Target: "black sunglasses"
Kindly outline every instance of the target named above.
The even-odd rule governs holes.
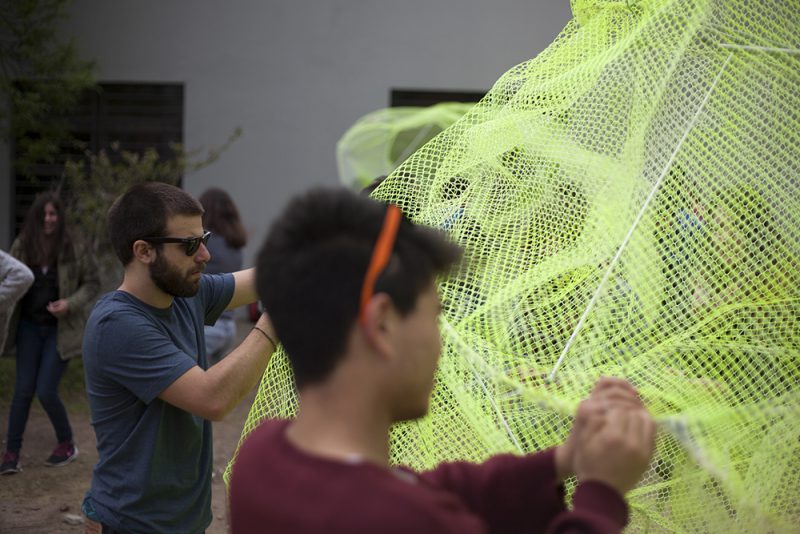
[[[193,256],[199,248],[201,243],[205,246],[207,244],[211,235],[211,231],[206,231],[202,236],[185,238],[171,237],[148,237],[142,238],[142,240],[151,243],[177,243],[185,245],[185,252],[187,256]]]

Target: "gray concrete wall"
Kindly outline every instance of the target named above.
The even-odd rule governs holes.
[[[388,105],[389,88],[420,88],[486,91],[506,69],[537,54],[550,43],[571,17],[568,0],[296,0],[285,1],[139,0],[76,0],[64,33],[77,38],[82,56],[97,59],[99,81],[136,81],[181,82],[185,84],[184,136],[187,149],[219,146],[238,125],[244,134],[214,165],[186,177],[185,188],[197,195],[210,185],[222,185],[232,194],[252,235],[244,257],[251,262],[269,222],[291,195],[314,184],[336,184],[335,144],[348,127],[366,113]]]

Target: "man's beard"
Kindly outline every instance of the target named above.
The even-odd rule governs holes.
[[[156,259],[149,267],[149,273],[151,278],[157,287],[164,292],[175,297],[192,297],[198,292],[199,286],[199,279],[195,281],[188,279],[187,275],[174,268],[168,263],[164,257],[157,253]],[[202,266],[198,269],[202,272]]]

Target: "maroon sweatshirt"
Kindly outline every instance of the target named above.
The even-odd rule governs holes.
[[[230,484],[230,520],[232,533],[299,533],[352,534],[356,533],[439,534],[562,532],[620,533],[627,522],[627,506],[619,494],[607,485],[597,482],[580,483],[575,492],[572,511],[565,509],[563,485],[556,479],[554,449],[527,456],[499,455],[481,464],[463,462],[445,463],[431,471],[416,473],[404,468],[387,469],[367,462],[343,462],[310,455],[299,450],[285,438],[288,421],[267,420],[252,432],[242,445],[233,468]]]

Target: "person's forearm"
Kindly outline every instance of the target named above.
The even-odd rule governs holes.
[[[233,273],[235,283],[235,287],[233,295],[227,309],[232,309],[242,305],[249,304],[257,301],[258,299],[255,282],[255,269],[251,268]]]
[[[473,464],[465,462],[442,463],[433,470],[420,473],[421,478],[458,496],[465,505],[484,520],[490,532],[545,532],[546,526],[559,514],[565,510],[563,485],[557,480],[553,448],[535,453],[521,456],[506,454],[494,456],[481,464]],[[506,492],[507,488],[514,488],[513,492]]]
[[[214,391],[210,392],[211,398],[216,399],[216,407],[217,416],[213,419],[221,419],[235,407],[259,382],[263,375],[271,356],[276,348],[268,338],[261,332],[254,329],[245,338],[242,343],[217,364],[210,368],[207,372],[212,381]],[[268,321],[262,317],[255,325],[275,341],[276,337]]]

